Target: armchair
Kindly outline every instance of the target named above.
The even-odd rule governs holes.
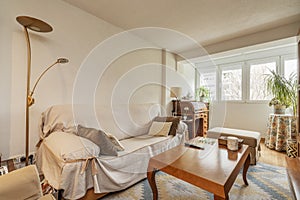
[[[1,184],[0,191],[0,199],[20,199],[37,200],[35,199],[44,200],[55,200],[55,198],[50,194],[43,196],[37,169],[35,165],[31,165],[11,172],[2,176],[0,176],[0,186]]]

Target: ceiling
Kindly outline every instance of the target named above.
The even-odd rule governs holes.
[[[266,30],[300,21],[300,0],[62,0],[83,10],[125,30],[143,27],[161,27],[175,30],[186,34],[194,39],[204,46],[211,45],[220,42]]]

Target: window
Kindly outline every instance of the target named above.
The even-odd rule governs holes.
[[[287,78],[289,78],[291,74],[296,73],[297,73],[297,59],[284,59],[284,76]]]
[[[206,57],[201,57],[197,59],[192,59],[195,65],[200,74],[196,76],[195,87],[206,86],[211,91],[211,100],[220,101],[233,101],[257,103],[266,103],[273,97],[267,90],[265,80],[266,75],[272,70],[279,74],[289,78],[291,74],[297,75],[298,63],[296,48],[297,47],[296,38],[291,38],[284,41],[282,40],[270,43],[256,45],[239,49],[231,50],[227,52],[222,52]]]
[[[221,96],[221,100],[241,100],[242,98],[242,70],[241,65],[237,65],[237,66],[230,67],[226,67],[222,68],[221,73]]]
[[[271,96],[267,91],[265,80],[265,76],[266,74],[270,74],[270,70],[276,71],[276,61],[272,61],[274,62],[267,62],[256,64],[251,64],[250,62],[250,87],[249,85],[250,91],[250,100],[266,100],[271,99]]]
[[[203,86],[209,89],[210,93],[210,99],[214,101],[215,100],[217,99],[216,93],[217,95],[216,84],[217,78],[216,74],[216,70],[209,70],[203,71],[205,70],[200,70],[200,86]]]

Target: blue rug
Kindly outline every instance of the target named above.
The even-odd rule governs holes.
[[[261,163],[256,164],[258,165],[250,166],[247,175],[249,186],[245,186],[243,181],[241,171],[230,191],[229,196],[230,200],[281,200],[292,199],[291,193],[289,187],[285,168]],[[173,177],[162,172],[156,172],[156,179],[159,197],[160,200],[182,200],[186,199],[191,200],[202,199],[213,200],[213,194]],[[152,192],[147,179],[145,179],[134,185],[126,190],[110,194],[100,200],[152,200]]]

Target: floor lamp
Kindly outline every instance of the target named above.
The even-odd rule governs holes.
[[[29,36],[28,31],[28,29],[38,32],[50,32],[54,29],[48,24],[38,19],[26,16],[19,16],[15,19],[23,26],[27,45],[27,78],[26,99],[26,131],[25,152],[25,156],[26,158],[25,163],[26,167],[28,165],[29,153],[29,107],[34,104],[34,100],[33,95],[35,89],[42,76],[51,68],[55,65],[59,63],[67,63],[68,59],[64,58],[60,58],[46,69],[38,78],[34,86],[32,91],[30,91],[30,87],[31,67],[31,49]]]

